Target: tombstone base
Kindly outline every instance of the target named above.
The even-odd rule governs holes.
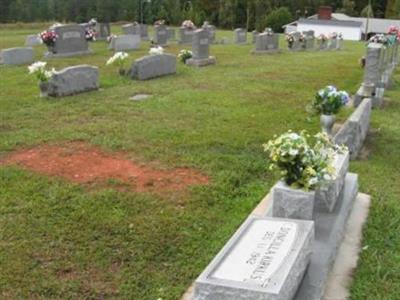
[[[336,257],[338,249],[344,236],[347,221],[353,208],[354,202],[358,193],[358,176],[349,172],[346,177],[344,190],[333,212],[327,213],[317,212],[315,215],[315,239],[311,261],[301,285],[294,299],[297,300],[318,300],[322,298],[329,274]]]
[[[76,56],[87,55],[92,54],[94,52],[91,50],[87,50],[85,51],[81,51],[66,53],[56,53],[46,52],[45,54],[45,58],[51,58],[68,57]]]
[[[255,55],[261,55],[270,54],[274,54],[281,53],[281,50],[279,49],[272,49],[268,50],[253,50],[251,53]]]
[[[186,61],[186,65],[196,66],[197,67],[201,67],[209,65],[213,65],[216,64],[216,60],[215,57],[210,56],[209,58],[205,59],[192,59],[194,58],[189,59]]]

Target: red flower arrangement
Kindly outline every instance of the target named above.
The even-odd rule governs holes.
[[[96,40],[95,36],[96,38],[96,31],[92,29],[88,28],[86,29],[85,30],[85,39],[88,41],[94,41]]]
[[[45,45],[49,46],[53,46],[55,43],[58,37],[58,35],[53,31],[42,31],[44,32],[40,33],[40,37]]]

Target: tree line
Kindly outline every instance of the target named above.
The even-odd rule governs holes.
[[[270,26],[279,31],[282,25],[301,17],[306,17],[316,13],[320,5],[330,5],[335,12],[342,12],[352,16],[362,16],[368,13],[380,18],[400,18],[400,0],[333,0],[329,1],[319,0],[190,0],[60,0],[0,0],[0,23],[25,22],[54,21],[63,22],[76,22],[80,23],[95,18],[99,21],[113,22],[118,21],[143,21],[148,24],[152,24],[155,20],[165,19],[168,24],[179,25],[184,19],[190,19],[198,25],[207,20],[218,27],[227,28],[245,27],[249,29],[262,29],[266,26]]]

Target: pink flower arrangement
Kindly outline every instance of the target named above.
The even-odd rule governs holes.
[[[50,30],[51,31],[44,31],[39,35],[44,44],[48,46],[53,46],[55,43],[58,37],[58,36],[54,31]]]
[[[195,29],[196,27],[192,21],[190,20],[186,20],[182,23],[182,27],[184,27],[188,29]]]
[[[328,39],[328,37],[326,35],[322,34],[321,34],[316,38],[319,40],[323,42],[327,41]]]
[[[94,41],[96,40],[95,35],[96,37],[96,31],[92,29],[89,29],[89,28],[85,30],[85,39],[88,41]]]

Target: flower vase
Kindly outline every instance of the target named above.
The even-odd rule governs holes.
[[[322,114],[320,117],[320,121],[322,129],[322,132],[324,132],[328,134],[330,136],[332,136],[332,129],[335,122],[335,115],[328,115]]]
[[[295,219],[309,220],[313,220],[314,214],[315,191],[309,191],[309,192],[298,189],[291,188],[284,181],[279,181],[272,189],[272,217]]]
[[[40,93],[40,97],[43,98],[48,97],[48,88],[49,86],[48,82],[40,82],[39,85]]]

